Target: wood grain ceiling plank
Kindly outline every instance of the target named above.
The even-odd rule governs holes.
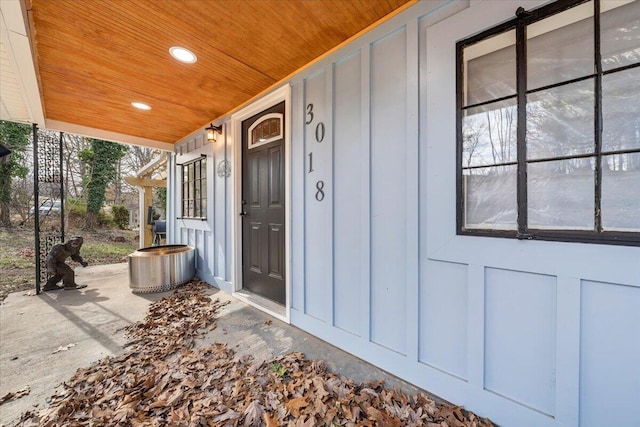
[[[68,62],[66,55],[70,56],[77,51],[77,56],[88,63],[84,67],[80,61],[72,66],[73,70],[92,72],[95,79],[103,70],[116,71],[121,70],[121,74],[113,81],[121,81],[124,76],[131,80],[138,76],[158,84],[166,82],[168,77],[180,82],[196,87],[203,86],[212,81],[219,81],[234,90],[243,90],[249,94],[255,93],[253,86],[261,88],[274,82],[272,79],[267,79],[220,53],[213,56],[202,55],[196,64],[180,64],[168,55],[168,47],[176,43],[168,41],[163,43],[158,41],[168,36],[161,31],[152,35],[148,43],[143,44],[132,35],[124,37],[125,33],[131,34],[137,21],[133,19],[126,28],[118,31],[112,35],[111,42],[90,43],[86,40],[96,39],[83,32],[61,34],[64,29],[59,22],[48,23],[53,27],[48,33],[57,35],[49,39],[39,36],[39,44],[46,48],[40,56],[45,64],[58,62],[64,64]],[[111,10],[111,17],[114,21],[122,23],[122,19]],[[86,28],[94,28],[105,24],[97,23]],[[151,33],[143,30],[144,35]],[[205,46],[198,50],[204,51]],[[133,45],[138,47],[132,50]],[[43,23],[41,28],[45,28]]]
[[[205,123],[210,116],[189,106],[177,105],[170,101],[156,101],[151,111],[141,111],[134,108],[129,104],[129,100],[136,95],[130,91],[116,90],[108,84],[94,83],[77,76],[72,79],[66,79],[56,78],[49,75],[42,76],[56,82],[49,86],[49,94],[52,99],[46,101],[48,105],[48,116],[52,119],[113,131],[124,128],[132,134],[165,142],[173,142],[193,131],[193,123]],[[73,98],[63,96],[71,89],[80,86],[88,88]]]
[[[244,1],[224,0],[215,3],[217,7],[215,13],[207,15],[197,8],[186,8],[176,15],[175,19],[184,23],[191,23],[194,28],[211,27],[213,32],[194,34],[194,37],[209,36],[207,41],[230,56],[278,80],[307,63],[407,2],[407,0],[382,1],[378,0],[338,0],[284,1],[276,0]],[[152,7],[162,9],[167,13],[171,13],[175,1],[152,2]]]
[[[35,42],[47,118],[174,143],[203,124],[233,109],[400,6],[409,0],[315,0],[311,1],[277,0],[193,0],[189,1],[177,0],[33,0],[32,16],[36,37]],[[168,55],[168,48],[175,45],[185,46],[199,55],[196,64],[180,64]],[[153,109],[142,116],[128,104],[135,99],[152,104]]]

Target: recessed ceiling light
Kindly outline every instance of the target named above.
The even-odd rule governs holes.
[[[134,107],[138,109],[145,110],[151,110],[151,107],[147,104],[140,102],[131,102],[131,105]]]
[[[184,63],[196,63],[197,59],[196,55],[192,52],[184,47],[174,46],[169,49],[170,55],[177,60]]]

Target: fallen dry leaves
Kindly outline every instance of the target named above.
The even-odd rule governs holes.
[[[0,397],[0,405],[8,401],[18,399],[30,393],[30,386],[27,385],[21,389],[15,392],[10,392],[5,394],[4,396]]]
[[[65,346],[61,346],[56,349],[56,350],[52,352],[52,354],[56,354],[56,353],[64,351],[68,351],[71,348],[76,346],[76,343],[70,343]]]
[[[134,427],[151,426],[265,426],[269,427],[338,426],[384,427],[405,426],[450,427],[491,427],[492,423],[458,407],[436,404],[424,395],[408,396],[396,390],[387,390],[381,382],[361,386],[327,371],[322,361],[309,361],[300,353],[290,353],[261,364],[251,364],[248,356],[238,357],[222,343],[204,348],[194,348],[194,340],[213,327],[216,311],[224,305],[206,295],[204,282],[194,282],[174,292],[173,296],[152,304],[145,320],[128,328],[127,352],[120,356],[105,358],[88,368],[80,369],[50,401],[49,407],[37,413],[24,413],[18,425],[27,426],[37,425],[106,426],[129,425]]]

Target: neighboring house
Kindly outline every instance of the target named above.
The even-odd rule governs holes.
[[[640,420],[640,116],[640,2],[426,1],[413,5],[279,83],[276,88],[214,121],[221,132],[208,125],[177,141],[168,161],[168,241],[197,247],[197,273],[203,280],[402,378],[505,426],[627,426]]]

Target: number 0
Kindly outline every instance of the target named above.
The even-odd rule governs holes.
[[[320,143],[322,142],[325,136],[325,126],[323,122],[319,122],[316,127],[315,132],[315,137],[317,142]]]

